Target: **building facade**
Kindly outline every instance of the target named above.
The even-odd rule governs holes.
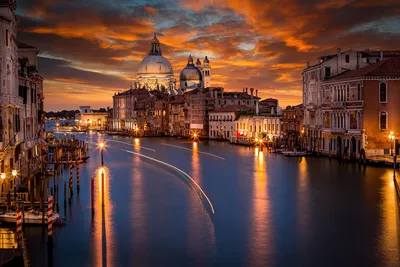
[[[372,51],[368,50],[362,51],[355,51],[351,50],[343,52],[339,48],[335,54],[324,56],[318,58],[316,64],[312,65],[308,62],[302,73],[303,81],[303,93],[304,119],[305,141],[309,150],[317,151],[322,141],[322,111],[321,107],[322,103],[322,82],[349,70],[356,70],[377,62],[381,61],[386,58],[400,55],[399,51]]]
[[[273,141],[277,139],[282,137],[282,131],[281,127],[282,121],[282,115],[264,115],[260,116],[241,116],[236,122],[235,120],[236,126],[236,136],[239,138],[245,138],[256,139],[254,138],[264,139],[268,141]]]
[[[44,136],[43,95],[43,78],[38,74],[37,67],[37,55],[39,51],[36,48],[23,43],[17,40],[17,27],[15,13],[16,6],[15,1],[11,1],[1,0],[0,5],[0,89],[0,165],[2,176],[6,177],[7,184],[11,186],[15,185],[14,181],[29,180],[39,171],[43,160],[42,155],[42,144]],[[16,179],[12,179],[11,173],[15,169],[17,174]]]
[[[350,155],[357,157],[364,151],[367,157],[381,155],[389,155],[395,151],[398,155],[398,135],[396,138],[396,132],[400,127],[398,101],[400,98],[400,57],[386,58],[379,62],[354,71],[349,71],[337,76],[322,83],[322,95],[323,99],[322,110],[322,122],[323,128],[321,149],[326,153],[335,154],[339,156]],[[395,135],[394,140],[389,140],[388,136],[391,132]]]
[[[244,106],[227,106],[229,107],[219,108],[209,113],[209,139],[226,140],[231,140],[231,138],[235,136],[235,128],[236,112],[247,108]]]
[[[284,109],[282,113],[282,130],[283,138],[287,141],[287,145],[291,146],[295,146],[299,143],[302,133],[303,128],[304,114],[303,106],[304,105],[300,104],[295,106],[289,106]]]

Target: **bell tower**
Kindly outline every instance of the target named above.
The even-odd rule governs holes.
[[[203,84],[204,88],[210,87],[211,85],[211,68],[210,63],[207,56],[206,56],[203,62],[202,75],[203,73]]]

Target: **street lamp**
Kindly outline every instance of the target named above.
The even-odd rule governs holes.
[[[0,177],[2,180],[6,179],[6,173],[2,173],[1,172]]]
[[[14,169],[12,171],[12,176],[14,179],[13,178],[14,182],[14,187],[16,183],[17,171],[18,170]]]
[[[103,156],[103,152],[104,146],[105,146],[103,142],[102,141],[99,145],[101,153],[101,164],[103,167],[104,163]]]
[[[391,154],[393,155],[394,154],[392,148],[393,150],[392,145],[392,141],[394,144],[395,138],[395,136],[393,131],[392,130],[389,134],[389,138],[391,146]]]

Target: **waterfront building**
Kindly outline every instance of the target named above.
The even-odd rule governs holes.
[[[37,67],[37,55],[39,51],[36,48],[18,41],[17,38],[17,27],[15,13],[16,5],[15,1],[10,1],[2,0],[0,3],[0,40],[0,97],[1,101],[0,106],[0,163],[1,173],[10,179],[12,170],[16,170],[18,175],[19,180],[28,180],[36,174],[40,169],[42,158],[41,144],[44,137],[43,96],[43,78],[38,74]]]
[[[170,114],[169,119],[169,131],[170,135],[175,136],[189,136],[189,130],[188,107],[188,103],[185,101],[186,95],[177,95],[170,98],[169,107]]]
[[[400,57],[386,58],[377,63],[355,70],[345,72],[337,76],[322,82],[322,104],[321,108],[322,114],[322,150],[326,153],[336,154],[341,157],[343,153],[357,156],[364,150],[367,156],[386,155],[391,155],[391,148],[397,147],[396,152],[398,155],[398,141],[399,137],[398,133],[400,126],[398,102],[400,98]],[[396,140],[389,140],[388,136],[393,131]]]
[[[278,139],[282,137],[281,125],[282,123],[282,116],[278,114],[272,114],[268,115],[259,115],[241,116],[235,121],[236,125],[236,138],[240,138],[253,139],[257,138],[264,139],[268,141],[273,141]]]
[[[103,130],[106,128],[107,118],[109,114],[107,111],[103,112],[95,112],[89,108],[90,109],[84,109],[74,117],[80,123],[77,125],[89,127],[87,129]],[[81,112],[83,111],[88,111],[86,112]]]
[[[190,134],[196,133],[200,137],[205,138],[209,138],[209,112],[222,108],[231,106],[242,105],[256,111],[259,98],[253,95],[254,89],[251,88],[251,92],[250,96],[247,92],[224,92],[224,88],[218,87],[209,87],[207,88],[199,88],[185,93],[188,106],[189,130]]]
[[[304,112],[303,107],[303,103],[295,106],[287,106],[282,112],[282,134],[284,139],[287,140],[287,144],[293,146],[297,145],[300,140],[303,128]]]
[[[114,94],[113,99],[113,130],[134,130],[138,125],[138,112],[140,113],[142,106],[144,109],[144,103],[137,103],[143,100],[150,98],[151,95],[147,89],[129,89],[129,90],[119,93]]]
[[[209,112],[209,139],[227,140],[231,140],[235,135],[235,121],[237,118],[237,113],[241,111],[246,111],[250,109],[246,106],[234,105],[236,106],[229,106],[215,109],[214,111]]]
[[[322,100],[322,92],[321,83],[326,80],[349,70],[356,70],[377,62],[389,57],[400,56],[400,51],[369,51],[371,50],[359,51],[350,50],[343,52],[339,48],[335,54],[318,57],[316,64],[312,65],[308,62],[302,73],[303,81],[303,93],[304,119],[305,141],[307,145],[308,149],[316,151],[321,146],[322,136],[322,112],[321,108]]]

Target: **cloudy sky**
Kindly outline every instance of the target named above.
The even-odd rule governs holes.
[[[188,55],[202,58],[208,54],[212,69],[212,85],[224,87],[228,91],[240,90],[244,87],[258,88],[260,96],[278,98],[282,106],[301,103],[301,71],[307,61],[314,62],[319,55],[336,53],[336,49],[398,49],[400,41],[400,0],[325,0],[321,1],[305,0],[93,0],[17,0],[17,13],[19,20],[18,40],[35,46],[40,50],[38,68],[45,80],[46,110],[73,109],[80,105],[91,105],[96,108],[112,106],[112,94],[127,89],[134,79],[139,63],[149,50],[153,32],[157,32],[164,56],[171,61],[176,77],[186,64]]]

